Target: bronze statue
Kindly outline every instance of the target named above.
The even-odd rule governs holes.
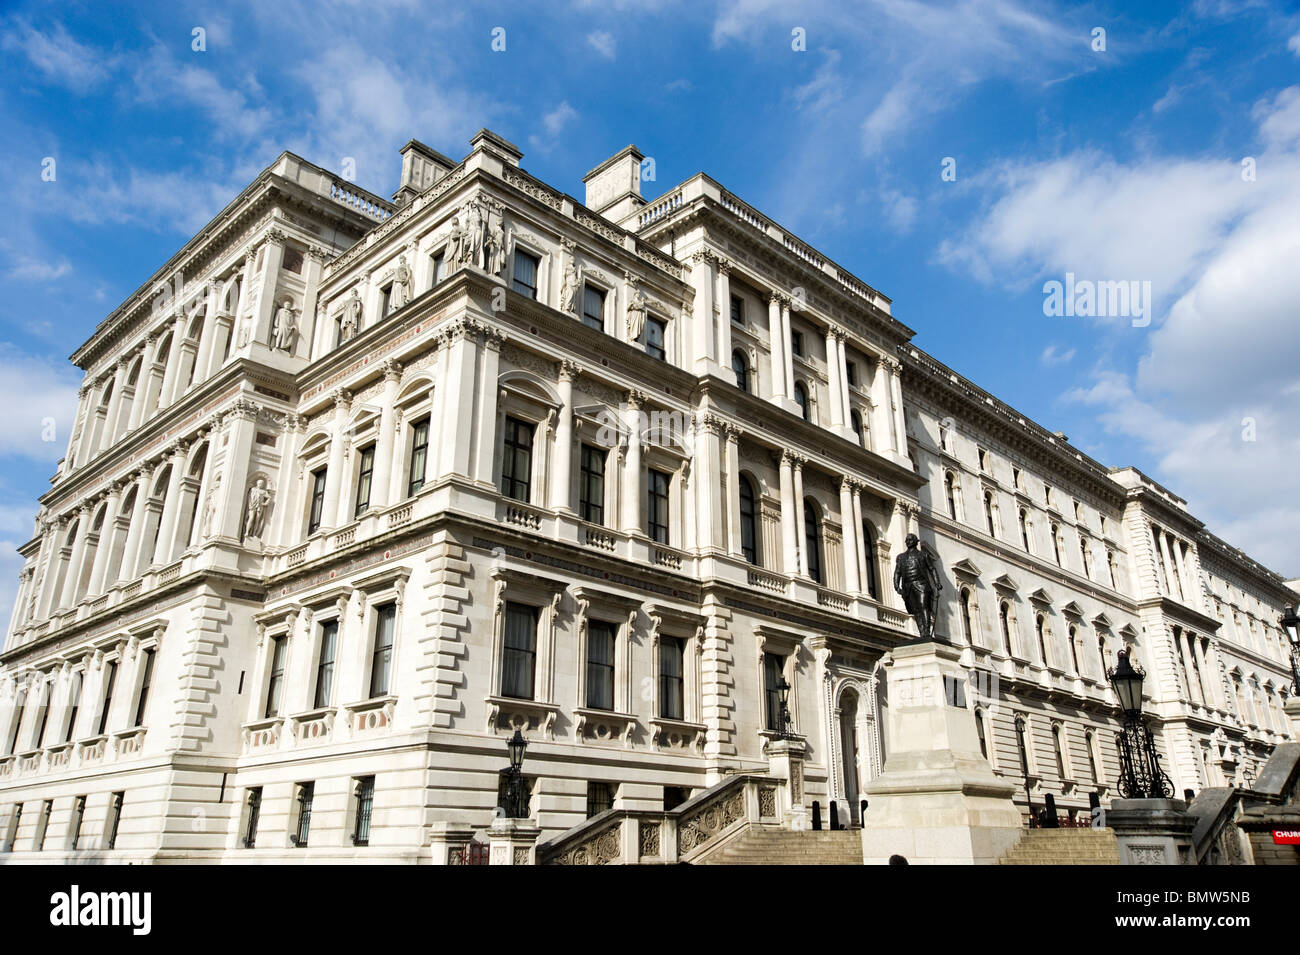
[[[922,639],[935,640],[935,623],[937,599],[942,587],[932,559],[928,553],[918,548],[918,538],[913,534],[908,534],[905,540],[906,550],[896,558],[894,576],[894,590],[903,597],[907,610],[916,622]]]

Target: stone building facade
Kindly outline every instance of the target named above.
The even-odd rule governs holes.
[[[497,805],[507,737],[524,732],[529,813],[546,834],[558,834],[607,806],[662,809],[737,773],[766,770],[785,680],[793,730],[807,741],[805,800],[836,801],[849,822],[885,755],[881,656],[916,633],[890,581],[905,535],[916,532],[943,569],[938,631],[962,649],[983,742],[995,769],[1021,785],[1021,803],[1052,793],[1063,812],[1115,794],[1117,708],[1103,671],[1126,644],[1149,670],[1150,707],[1170,774],[1179,790],[1243,780],[1286,734],[1287,651],[1276,617],[1295,596],[1279,577],[1210,534],[1177,497],[1134,469],[1106,468],[919,350],[888,299],[703,174],[644,201],[640,153],[630,146],[591,171],[582,203],[525,173],[516,147],[485,129],[458,163],[413,140],[402,151],[402,185],[390,203],[286,152],[111,316],[71,358],[86,374],[76,428],[40,509],[0,665],[0,861],[429,861],[431,835],[443,826],[487,826]]]

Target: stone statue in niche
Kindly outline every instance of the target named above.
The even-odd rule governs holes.
[[[412,274],[407,262],[405,254],[399,256],[399,260],[390,294],[390,309],[396,311],[412,299]]]
[[[292,298],[286,298],[276,311],[273,317],[271,339],[272,348],[279,351],[292,352],[297,332],[297,327]]]
[[[639,288],[633,287],[626,310],[626,317],[628,340],[633,342],[639,340],[645,327],[646,317],[647,299],[641,292]]]
[[[561,301],[560,310],[572,314],[576,309],[578,289],[581,283],[581,274],[573,257],[570,255],[566,264],[561,291]]]
[[[242,539],[256,538],[260,540],[263,534],[267,510],[272,496],[264,478],[258,478],[248,492]]]
[[[459,216],[452,216],[448,241],[449,259],[449,264],[453,269],[464,262],[467,250],[465,229],[460,222]]]
[[[215,517],[216,503],[219,498],[222,477],[220,473],[214,476],[212,485],[206,498],[200,525],[200,537],[207,540],[211,535],[213,521]]]
[[[469,240],[470,258],[474,266],[479,269],[485,269],[485,237],[487,233],[486,208],[481,201],[476,199],[468,205],[469,223]]]
[[[918,548],[919,540],[915,534],[908,534],[905,540],[906,550],[896,558],[893,584],[896,592],[902,596],[907,610],[917,624],[921,640],[941,640],[934,633],[937,600],[942,587],[933,561],[928,552]]]
[[[487,271],[494,275],[500,275],[505,268],[505,236],[503,222],[503,212],[499,209],[493,209],[489,216],[490,221],[487,240]]]
[[[359,332],[363,306],[357,289],[353,288],[351,296],[344,305],[340,321],[340,343],[348,341]]]
[[[248,345],[250,338],[250,324],[247,318],[240,321],[236,341],[237,347],[242,348]]]

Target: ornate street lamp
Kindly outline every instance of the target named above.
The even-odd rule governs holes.
[[[1029,818],[1031,827],[1035,826],[1035,819],[1029,775],[1029,771],[1025,738],[1026,722],[1022,714],[1016,714],[1014,723],[1022,765],[1022,774],[1024,780]]]
[[[1130,663],[1128,649],[1117,652],[1117,664],[1106,673],[1113,687],[1123,712],[1123,730],[1116,735],[1121,763],[1120,794],[1126,798],[1171,798],[1173,790],[1171,779],[1160,769],[1159,758],[1152,734],[1142,715],[1142,685],[1146,673],[1139,667],[1135,668]]]
[[[788,706],[790,687],[783,674],[777,686],[780,706],[779,722],[781,727],[779,739],[794,739],[792,721]]]
[[[1300,667],[1297,663],[1297,659],[1300,654],[1300,618],[1297,614],[1297,606],[1286,606],[1285,611],[1279,619],[1279,624],[1285,631],[1290,644],[1291,651],[1290,660],[1293,678],[1292,691],[1293,695],[1300,695]]]
[[[507,743],[510,765],[507,771],[508,775],[504,810],[507,818],[526,818],[521,772],[522,761],[528,744],[517,727],[513,736]]]

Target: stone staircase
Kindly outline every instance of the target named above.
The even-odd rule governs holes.
[[[861,832],[857,830],[794,831],[771,827],[750,826],[702,859],[698,864],[715,865],[848,865],[861,866],[863,862]]]
[[[1120,865],[1117,838],[1112,830],[1105,828],[1062,828],[1058,829],[1027,829],[1019,842],[1006,853],[1000,861],[1001,865]]]

